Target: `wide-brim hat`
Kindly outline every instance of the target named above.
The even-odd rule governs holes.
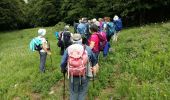
[[[78,41],[82,38],[81,35],[76,33],[75,35],[74,33],[72,37],[73,41]]]

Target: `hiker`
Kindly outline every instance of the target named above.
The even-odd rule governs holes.
[[[99,45],[99,37],[96,35],[98,31],[98,26],[95,24],[91,24],[90,28],[91,34],[91,35],[88,41],[88,44],[91,48],[95,55],[98,61],[99,52],[100,54]]]
[[[103,31],[103,25],[104,23],[102,18],[100,18],[98,19],[99,23],[99,30],[100,32]]]
[[[116,14],[113,19],[113,23],[115,24],[115,29],[116,31],[113,37],[113,41],[117,41],[118,35],[118,34],[122,29],[123,25],[122,27],[122,22],[121,18],[119,18]]]
[[[114,23],[110,21],[110,17],[105,17],[104,19],[105,21],[103,25],[103,27],[104,31],[108,34],[106,34],[107,38],[107,40],[109,43],[112,36],[113,36],[116,30],[115,29],[115,24]]]
[[[39,49],[40,59],[40,71],[44,73],[45,72],[45,68],[46,58],[47,54],[50,55],[51,55],[51,53],[49,49],[49,47],[47,41],[45,37],[46,33],[46,29],[39,29],[38,32],[38,36],[39,34],[38,38],[42,41],[42,47],[40,51]]]
[[[83,44],[87,44],[87,41],[89,37],[89,27],[87,18],[82,18],[80,21],[80,23],[77,27],[77,33],[78,33],[82,36],[83,42]]]
[[[70,100],[85,100],[86,94],[87,96],[88,89],[88,85],[90,77],[90,75],[91,71],[96,72],[95,66],[97,62],[96,58],[91,50],[91,48],[89,46],[85,45],[82,44],[82,39],[80,34],[73,34],[72,40],[73,42],[73,44],[71,45],[66,49],[62,58],[61,65],[61,72],[65,75],[66,71],[68,73],[69,83],[70,96]],[[90,67],[90,71],[89,69]],[[92,66],[89,66],[90,65]]]
[[[91,23],[90,28],[91,35],[88,40],[88,44],[92,50],[95,55],[95,56],[97,60],[96,69],[96,73],[98,73],[99,69],[98,60],[99,60],[100,46],[100,40],[97,34],[98,34],[98,26],[96,24],[92,24]]]
[[[68,46],[72,44],[71,40],[72,34],[69,30],[69,26],[67,24],[64,28],[64,31],[60,32],[59,35],[58,43],[58,47],[60,47],[60,55],[63,55],[64,51]]]
[[[92,21],[94,25],[95,23],[98,27],[99,30],[100,26],[99,20],[98,22],[96,18],[93,18]]]

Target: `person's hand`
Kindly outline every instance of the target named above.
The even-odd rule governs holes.
[[[51,55],[51,52],[47,52],[48,55]]]
[[[99,67],[97,63],[96,65],[91,68],[92,71],[95,76],[98,72],[99,70]]]
[[[61,73],[65,73],[64,74],[68,71],[62,69],[61,68]]]

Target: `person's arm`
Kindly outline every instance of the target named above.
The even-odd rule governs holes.
[[[95,55],[91,49],[88,51],[90,51],[90,55],[89,60],[91,63],[91,68],[92,66],[91,70],[92,70],[94,75],[96,75],[96,74],[98,70],[98,66],[96,65],[98,65],[96,56]]]
[[[66,49],[62,57],[61,64],[61,66],[60,64],[61,70],[62,72],[66,72],[67,63],[68,55],[68,50]]]
[[[94,32],[91,36],[89,45],[92,50],[96,44],[98,36],[97,35],[96,36]]]
[[[42,48],[46,53],[47,51],[47,54],[51,55],[51,52],[45,47],[47,47],[47,43],[45,42],[43,42],[42,47]]]
[[[86,49],[88,53],[89,61],[91,62],[92,66],[92,67],[96,65],[97,63],[97,57],[96,59],[95,55],[89,46],[86,46]]]
[[[105,24],[104,22],[103,27],[104,32],[106,32],[107,26],[106,22]]]
[[[95,42],[94,41],[90,41],[90,45],[89,45],[91,49],[93,49],[95,45]]]

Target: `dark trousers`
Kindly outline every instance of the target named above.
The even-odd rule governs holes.
[[[87,77],[83,78],[82,76],[81,79],[78,77],[73,77],[73,81],[72,83],[71,78],[69,79],[70,91],[70,100],[85,100],[85,98],[87,94],[88,90],[88,86],[89,78]],[[80,83],[81,80],[81,85]]]
[[[45,66],[47,54],[46,52],[39,52],[40,56],[40,67],[39,65],[40,71],[44,73],[45,71]]]

